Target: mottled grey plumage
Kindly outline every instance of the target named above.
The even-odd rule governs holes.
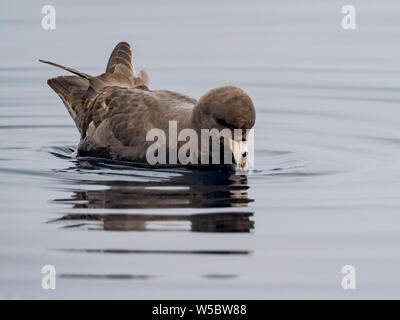
[[[106,68],[106,72],[98,76],[91,76],[73,69],[65,67],[46,61],[39,61],[54,65],[76,74],[78,76],[61,76],[48,80],[48,84],[62,99],[81,134],[81,139],[78,151],[79,155],[104,157],[117,160],[146,161],[146,150],[153,142],[146,142],[146,134],[150,129],[155,128],[165,130],[168,138],[169,120],[177,120],[178,132],[185,128],[191,128],[195,130],[216,128],[220,130],[224,128],[235,129],[233,128],[248,129],[253,127],[255,120],[255,112],[252,101],[244,91],[235,87],[224,87],[211,90],[198,101],[182,94],[164,90],[153,91],[148,89],[148,78],[146,73],[142,71],[136,77],[132,62],[132,53],[130,45],[124,41],[116,46],[111,55]]]

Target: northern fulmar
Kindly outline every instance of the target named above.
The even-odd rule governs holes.
[[[97,77],[45,60],[38,61],[61,68],[76,75],[73,76],[60,76],[47,80],[48,84],[60,97],[74,121],[81,135],[77,156],[92,156],[116,160],[148,163],[149,149],[156,139],[149,141],[148,134],[153,128],[165,132],[164,139],[158,138],[158,152],[165,149],[169,155],[168,159],[176,161],[181,164],[188,164],[179,156],[171,156],[172,149],[177,153],[186,142],[187,135],[182,139],[173,140],[174,135],[171,131],[171,123],[175,123],[175,135],[189,128],[200,137],[205,129],[216,132],[229,131],[230,135],[220,138],[229,146],[230,158],[239,168],[248,169],[248,132],[255,124],[255,111],[252,100],[242,89],[232,86],[226,86],[213,89],[202,96],[198,101],[183,94],[165,90],[150,90],[148,76],[143,70],[136,74],[132,62],[132,48],[127,42],[120,42],[114,49],[109,59],[105,72]],[[195,164],[203,156],[204,150],[195,152]],[[201,141],[199,137],[195,145],[200,150]],[[243,133],[238,137],[235,133],[237,128]]]

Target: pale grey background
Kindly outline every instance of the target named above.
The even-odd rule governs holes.
[[[398,298],[400,290],[399,218],[400,94],[400,35],[400,1],[350,1],[357,9],[357,30],[346,31],[341,28],[341,7],[348,1],[127,1],[7,1],[0,2],[0,295],[4,298],[258,298]],[[134,46],[134,64],[149,73],[152,88],[176,90],[198,98],[212,87],[228,84],[239,85],[251,95],[257,108],[256,139],[256,170],[249,178],[249,197],[255,200],[247,209],[254,212],[255,229],[249,234],[172,232],[117,232],[91,231],[86,228],[63,229],[61,224],[46,224],[50,220],[75,211],[70,204],[54,203],[53,199],[70,198],[75,189],[97,190],[108,186],[93,183],[85,185],[82,181],[116,179],[130,181],[138,178],[125,171],[74,171],[71,160],[58,158],[49,153],[78,143],[78,133],[60,100],[46,85],[46,79],[64,72],[36,63],[36,58],[44,58],[94,74],[102,73],[113,46],[124,39]],[[214,250],[248,250],[251,254],[244,256],[184,255],[89,254],[54,251],[55,248]],[[45,264],[55,265],[58,274],[141,274],[153,276],[146,280],[85,279],[58,278],[56,291],[42,291],[40,269]],[[57,30],[48,32],[41,28],[41,6],[52,3],[57,8]],[[352,292],[341,289],[341,266],[352,263],[357,269],[357,290]],[[106,213],[175,213],[209,212],[212,208],[187,209],[110,209]],[[219,279],[204,278],[211,274],[235,276]],[[103,212],[102,209],[83,209],[78,212]]]

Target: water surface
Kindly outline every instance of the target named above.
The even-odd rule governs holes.
[[[40,27],[42,1],[25,1],[23,6],[11,0],[0,3],[1,62],[0,73],[0,297],[5,298],[134,298],[138,299],[177,298],[397,298],[400,291],[399,257],[400,225],[399,171],[400,145],[400,86],[399,3],[393,0],[374,2],[353,1],[358,13],[357,31],[343,31],[340,26],[342,2],[280,1],[231,2],[149,1],[54,1],[57,11],[57,30],[47,32]],[[149,72],[151,88],[176,90],[198,98],[212,87],[231,84],[244,88],[253,99],[257,110],[255,133],[255,169],[248,177],[218,170],[208,171],[181,169],[147,169],[88,159],[79,160],[71,157],[79,139],[78,132],[60,100],[46,85],[46,79],[63,73],[36,62],[37,58],[50,59],[94,75],[103,72],[112,47],[121,40],[132,42],[134,49],[134,63]],[[357,269],[357,291],[346,291],[341,288],[341,267],[350,264]],[[45,291],[41,286],[41,267],[54,264],[57,272],[57,289]]]

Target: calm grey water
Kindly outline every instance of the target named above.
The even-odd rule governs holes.
[[[400,197],[400,127],[400,26],[398,1],[351,1],[357,10],[357,30],[345,31],[340,27],[342,1],[220,1],[85,1],[52,1],[57,11],[57,29],[49,32],[41,28],[43,1],[6,1],[0,3],[0,260],[0,298],[12,298],[211,298],[398,298],[400,291]],[[230,84],[244,88],[253,99],[257,110],[255,133],[255,171],[249,176],[237,176],[226,172],[178,170],[151,170],[98,161],[79,161],[70,157],[79,139],[77,130],[59,98],[46,86],[46,79],[64,73],[37,63],[36,58],[50,59],[95,75],[103,72],[112,47],[123,39],[134,46],[134,64],[150,73],[151,88],[176,90],[198,98],[210,88]],[[350,264],[357,269],[357,290],[343,291],[341,267]],[[42,290],[42,265],[54,265],[57,273],[56,290]]]

